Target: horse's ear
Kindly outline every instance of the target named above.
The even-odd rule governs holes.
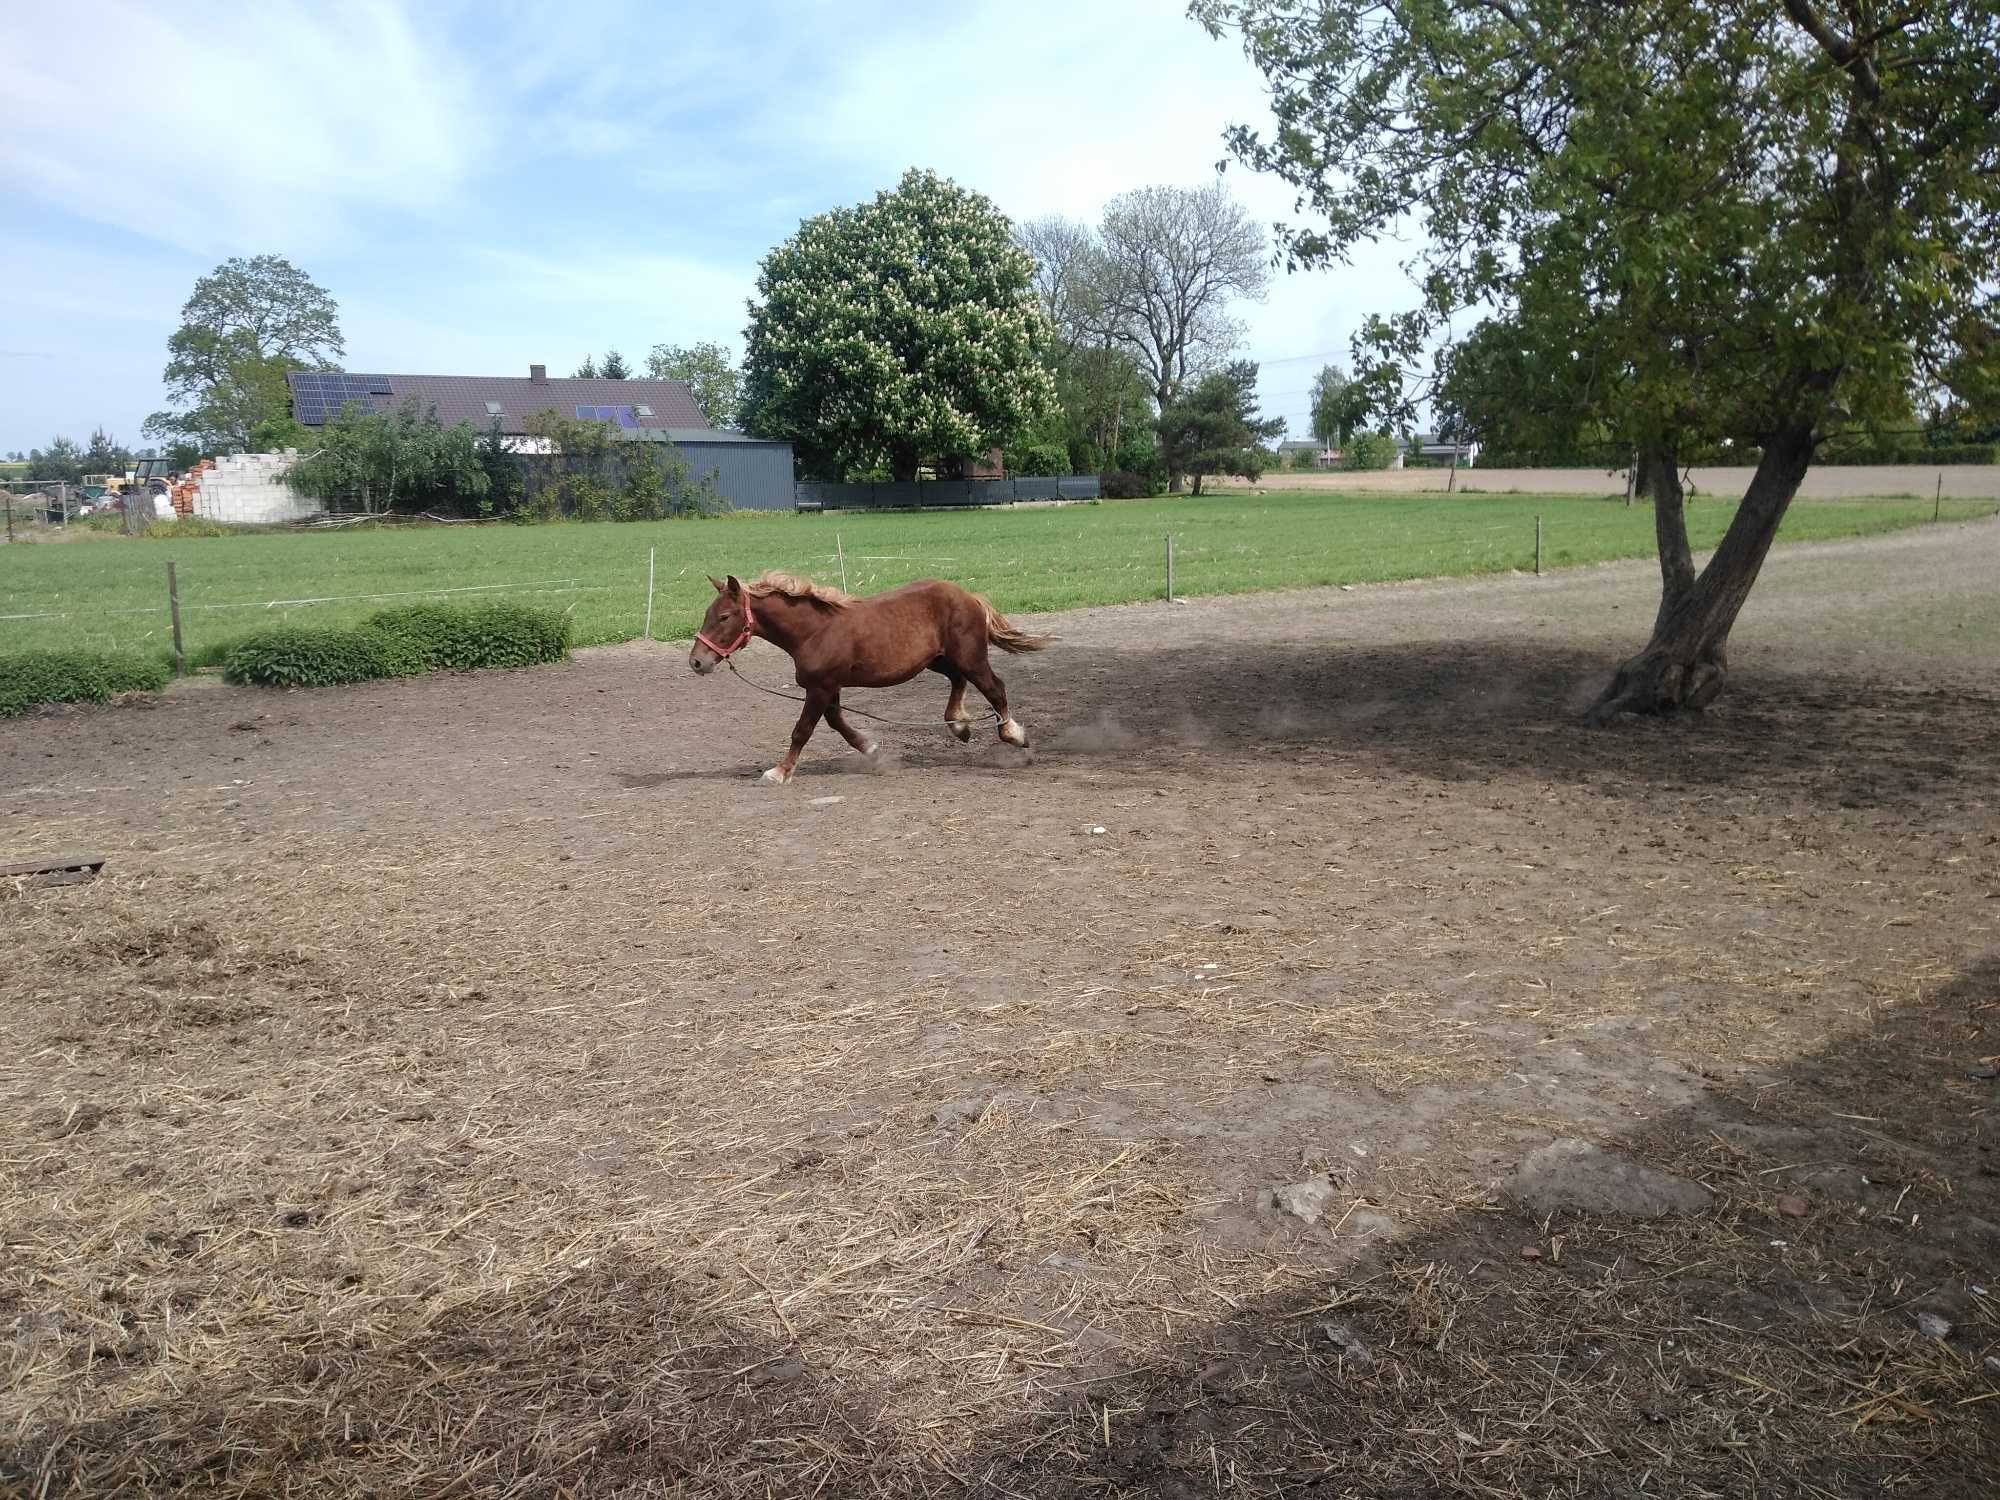
[[[708,575],[708,580],[718,593],[726,592],[725,584],[712,575]]]
[[[727,592],[733,597],[741,596],[742,587],[739,581],[734,575],[730,575],[727,580]]]

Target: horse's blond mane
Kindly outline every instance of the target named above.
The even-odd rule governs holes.
[[[775,570],[765,572],[749,586],[753,595],[777,594],[792,600],[808,601],[835,609],[842,609],[854,603],[854,597],[832,586],[819,584],[801,576]]]

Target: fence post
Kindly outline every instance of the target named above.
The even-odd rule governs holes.
[[[1940,470],[1937,480],[1937,487],[1934,499],[1934,524],[1941,518],[1941,502],[1942,474]]]
[[[176,568],[176,563],[170,560],[166,563],[173,644],[174,668],[175,676],[184,675],[184,651]]]
[[[1539,577],[1542,573],[1543,551],[1543,516],[1538,512],[1536,516],[1535,555],[1535,574]]]
[[[848,587],[844,557],[844,548],[840,533],[836,531],[836,543],[842,591],[847,593]]]
[[[651,624],[653,613],[656,547],[649,546],[648,582],[644,630],[644,639],[651,641]]]
[[[1166,597],[1168,602],[1172,602],[1175,597],[1174,558],[1174,540],[1172,534],[1168,533],[1165,539],[1166,579]]]
[[[4,493],[7,541],[11,544],[14,539],[12,503],[13,505],[13,493],[9,490],[0,493]]]

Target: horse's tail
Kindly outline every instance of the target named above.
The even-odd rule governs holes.
[[[974,596],[983,612],[988,642],[1011,654],[1039,651],[1047,648],[1056,637],[1030,635],[1016,628],[983,597]]]

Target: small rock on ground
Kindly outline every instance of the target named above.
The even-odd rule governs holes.
[[[1268,1204],[1309,1224],[1318,1224],[1335,1198],[1336,1190],[1331,1182],[1322,1176],[1275,1188],[1268,1193]]]
[[[1700,1185],[1575,1138],[1562,1138],[1527,1155],[1508,1185],[1513,1198],[1538,1213],[1566,1210],[1640,1217],[1653,1217],[1701,1212],[1709,1205],[1712,1196]]]
[[[1320,1330],[1331,1344],[1337,1349],[1344,1360],[1359,1367],[1366,1368],[1374,1363],[1372,1354],[1351,1327],[1345,1324],[1321,1324]]]

